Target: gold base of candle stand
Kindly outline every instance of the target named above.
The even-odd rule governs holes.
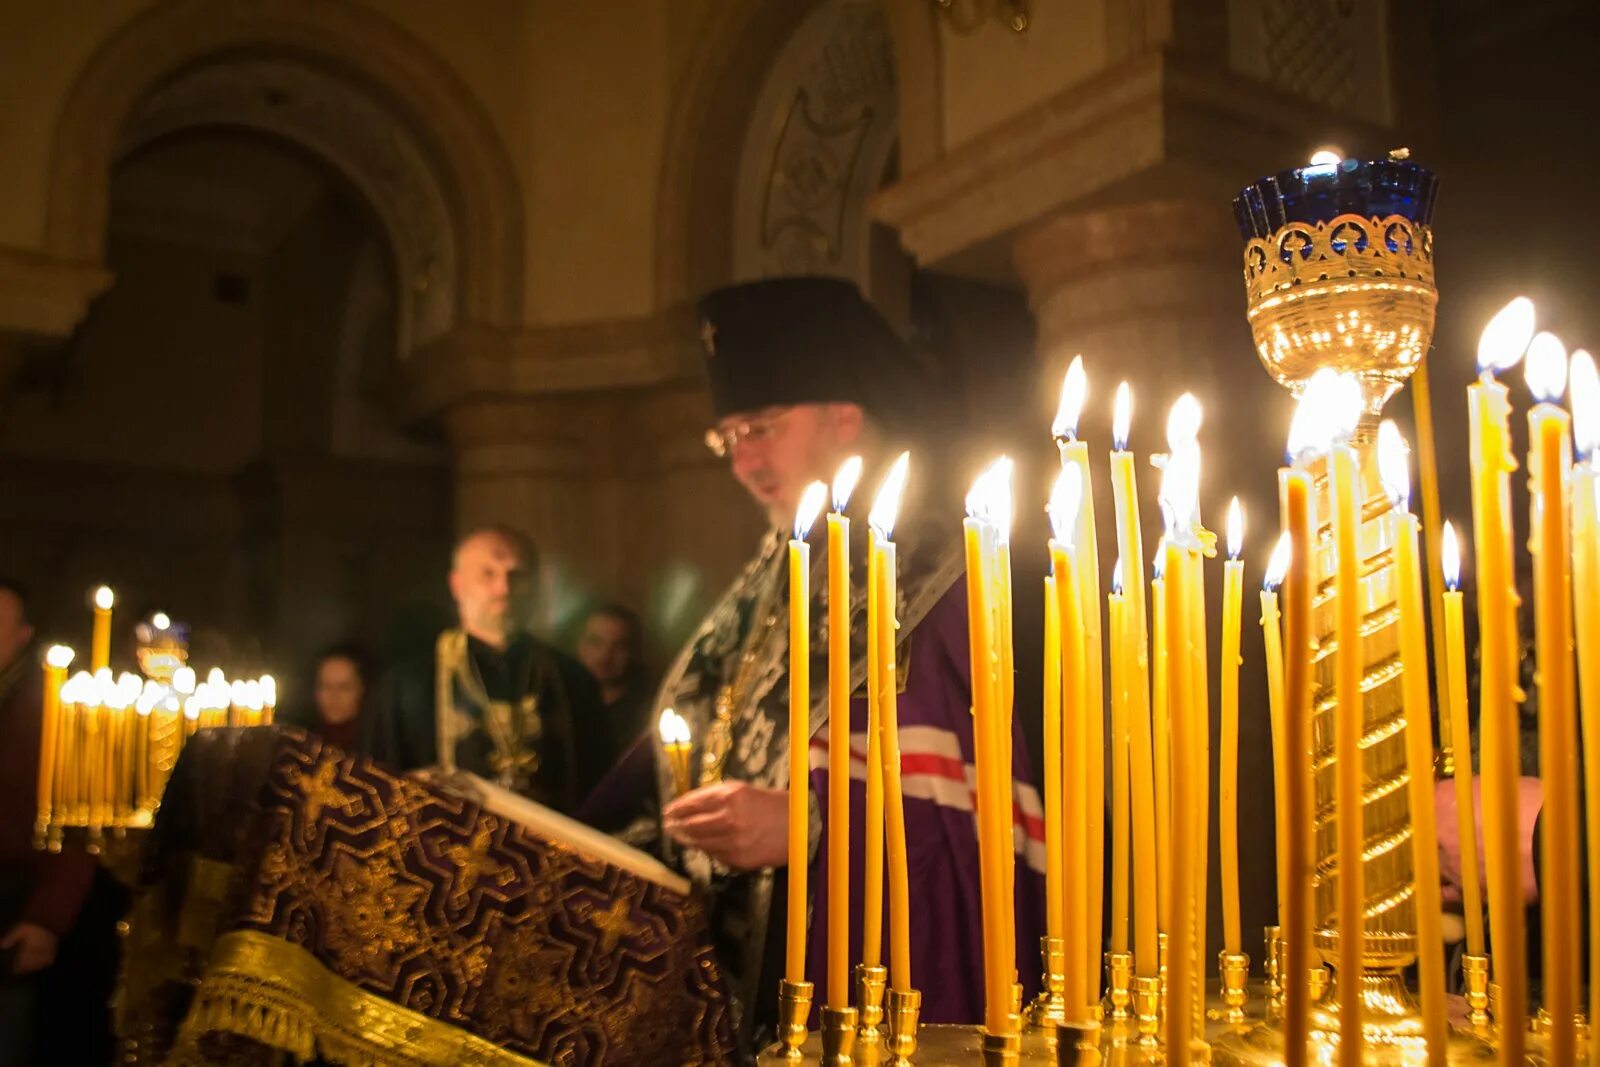
[[[859,964],[856,969],[857,1005],[859,1012],[859,1023],[857,1035],[858,1056],[865,1057],[882,1049],[885,1044],[886,1032],[884,1028],[884,1000],[887,978],[887,969],[880,965]]]
[[[858,1010],[853,1007],[836,1008],[824,1006],[820,1013],[821,1041],[821,1060],[824,1067],[855,1067],[856,1061],[854,1057],[858,1024]]]
[[[1250,957],[1243,953],[1231,953],[1224,951],[1219,954],[1219,972],[1221,983],[1221,1008],[1210,1012],[1207,1016],[1232,1026],[1240,1026],[1246,1022],[1245,1009],[1249,979]]]
[[[1132,996],[1131,985],[1135,960],[1131,953],[1108,952],[1105,957],[1106,983],[1107,990],[1102,1017],[1112,1024],[1128,1024],[1132,1019],[1130,1008]]]
[[[1489,1008],[1489,968],[1490,962],[1488,957],[1468,954],[1463,957],[1463,975],[1465,987],[1465,997],[1470,1011],[1469,1022],[1475,1029],[1486,1032],[1490,1024]]]
[[[808,1022],[815,988],[811,982],[792,982],[784,980],[780,982],[777,1035],[779,1040],[780,1062],[798,1063],[803,1059],[801,1050],[808,1039]]]
[[[912,1057],[918,1052],[920,1041],[921,992],[916,990],[890,991],[888,1003],[888,1036],[887,1043],[888,1061],[891,1067],[909,1067]]]
[[[1035,1027],[1052,1027],[1064,1021],[1064,983],[1066,959],[1065,939],[1061,938],[1043,937],[1040,942],[1044,968],[1041,992],[1028,1009],[1025,1017],[1028,1024]]]

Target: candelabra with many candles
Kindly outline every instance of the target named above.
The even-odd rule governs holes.
[[[1148,584],[1126,383],[1118,389],[1112,449],[1096,459],[1075,432],[1088,378],[1081,359],[1069,370],[1055,432],[1063,469],[1051,501],[1044,699],[1047,930],[1042,995],[1024,1010],[1013,960],[1010,738],[1012,704],[1009,461],[1001,457],[972,488],[966,528],[986,1006],[982,1026],[918,1026],[906,916],[918,903],[906,887],[893,696],[893,509],[907,461],[879,494],[889,518],[870,527],[868,646],[875,650],[867,723],[885,786],[867,805],[868,828],[887,827],[889,969],[873,957],[858,969],[857,1003],[829,1003],[813,1035],[804,948],[807,783],[802,770],[792,782],[789,944],[779,1038],[762,1062],[983,1064],[1093,1062],[1410,1063],[1476,1060],[1573,1062],[1587,1037],[1582,1012],[1578,743],[1600,751],[1600,386],[1591,357],[1536,329],[1532,303],[1515,298],[1485,328],[1467,404],[1472,486],[1472,589],[1478,607],[1481,807],[1475,806],[1458,533],[1440,518],[1426,364],[1437,309],[1431,223],[1436,178],[1400,151],[1381,161],[1328,158],[1251,183],[1238,197],[1249,323],[1263,364],[1298,400],[1279,483],[1281,532],[1259,598],[1271,721],[1279,921],[1265,932],[1257,982],[1239,923],[1238,741],[1240,657],[1243,609],[1242,515],[1230,508],[1219,618],[1206,611],[1204,574],[1217,540],[1200,524],[1200,404],[1185,394],[1170,411],[1158,493],[1163,522]],[[1542,1010],[1530,1017],[1522,878],[1518,706],[1523,701],[1514,529],[1530,548],[1541,779]],[[1434,779],[1454,775],[1465,916],[1464,1012],[1452,1023],[1447,998]],[[1530,390],[1527,515],[1512,514],[1511,389],[1498,379],[1521,361]],[[807,497],[791,546],[793,664],[805,664],[807,532],[827,498],[820,483]],[[1119,560],[1102,616],[1092,484],[1099,463],[1111,482]],[[1383,408],[1409,379],[1414,402],[1423,516],[1411,511],[1410,449]],[[1214,791],[1225,948],[1214,962],[1203,953]],[[808,678],[792,671],[791,746],[807,746]],[[1098,899],[1107,856],[1101,750],[1110,753],[1111,900]],[[843,927],[827,937],[829,978],[848,972]],[[848,915],[849,880],[828,878],[829,917]],[[848,687],[830,695],[830,728],[847,738]],[[837,508],[829,523],[830,562],[849,533]],[[830,626],[830,667],[849,654],[848,634]],[[1480,816],[1488,883],[1481,886],[1476,846]],[[1220,661],[1208,661],[1208,631],[1220,625]],[[1600,824],[1600,790],[1588,790],[1589,823]],[[1212,717],[1219,721],[1220,752],[1208,750]]]

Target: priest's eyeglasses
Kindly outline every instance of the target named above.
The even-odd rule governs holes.
[[[705,442],[710,451],[719,459],[729,457],[738,445],[760,445],[781,437],[784,427],[784,420],[793,408],[787,407],[773,407],[765,410],[747,419],[728,421],[706,430]]]

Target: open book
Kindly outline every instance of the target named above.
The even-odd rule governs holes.
[[[691,883],[655,858],[582,823],[468,772],[458,771],[438,779],[441,783],[462,792],[478,802],[487,810],[590,857],[598,859],[683,896],[690,895]]]

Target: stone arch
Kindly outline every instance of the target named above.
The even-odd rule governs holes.
[[[57,124],[52,152],[46,231],[46,251],[62,262],[99,265],[104,260],[110,171],[119,154],[141,139],[196,125],[240,125],[267,130],[296,142],[339,168],[370,198],[392,235],[397,253],[418,252],[406,282],[413,290],[435,271],[452,294],[448,323],[425,294],[416,302],[422,313],[420,338],[470,323],[512,328],[521,322],[524,226],[519,187],[510,161],[487,115],[468,87],[425,45],[380,16],[339,0],[263,0],[247,5],[219,5],[209,0],[178,0],[153,7],[121,28],[95,52],[72,87]],[[274,112],[267,98],[252,110],[244,105],[250,88],[266,92],[278,77],[320,89],[339,87],[346,119],[358,113],[379,117],[397,138],[385,150],[383,136],[339,145],[316,108]],[[417,223],[449,234],[449,262],[426,263]],[[429,202],[448,217],[448,227],[406,216],[408,203],[426,208]],[[204,103],[206,78],[230,87],[234,104]]]

